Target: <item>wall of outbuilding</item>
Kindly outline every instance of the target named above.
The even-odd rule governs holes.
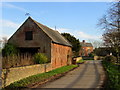
[[[27,19],[29,20],[25,21],[25,23],[23,23],[23,24],[8,41],[8,43],[10,43],[14,44],[18,47],[22,49],[23,47],[23,49],[26,48],[39,48],[39,52],[41,53],[45,53],[50,61],[51,57],[51,39],[37,26],[31,19]],[[25,40],[25,32],[28,31],[33,31],[33,40]]]
[[[72,61],[72,51],[71,47],[66,46],[53,43],[51,43],[51,60],[52,68],[56,68],[67,65],[70,65]]]

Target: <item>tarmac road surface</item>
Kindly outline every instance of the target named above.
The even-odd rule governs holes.
[[[103,68],[101,64],[101,60],[95,60],[97,61],[92,60],[94,61],[90,60],[92,61],[85,61],[87,62],[83,64],[79,64],[81,65],[76,69],[67,73],[66,75],[58,79],[51,82],[49,82],[41,86],[36,87],[39,88],[100,88],[104,81],[105,75],[104,69]]]

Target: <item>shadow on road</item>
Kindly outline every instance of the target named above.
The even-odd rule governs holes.
[[[96,87],[97,87],[100,81],[100,74],[98,68],[98,64],[97,66],[98,62],[97,64],[93,61],[93,63],[95,71],[95,81],[91,86],[91,88]]]
[[[70,84],[66,87],[64,88],[72,88],[72,86],[73,86],[78,82],[80,81],[80,78],[81,80],[84,75],[88,67],[88,63],[87,62],[84,66],[84,70],[83,68],[82,72],[80,72],[79,76]]]

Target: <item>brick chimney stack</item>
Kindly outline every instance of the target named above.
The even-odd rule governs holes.
[[[85,43],[85,40],[83,40],[83,43]]]

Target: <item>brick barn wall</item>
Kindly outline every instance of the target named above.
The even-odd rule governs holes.
[[[51,60],[52,68],[56,68],[70,64],[71,64],[72,56],[72,52],[71,47],[61,45],[53,43],[52,42],[51,49]]]

